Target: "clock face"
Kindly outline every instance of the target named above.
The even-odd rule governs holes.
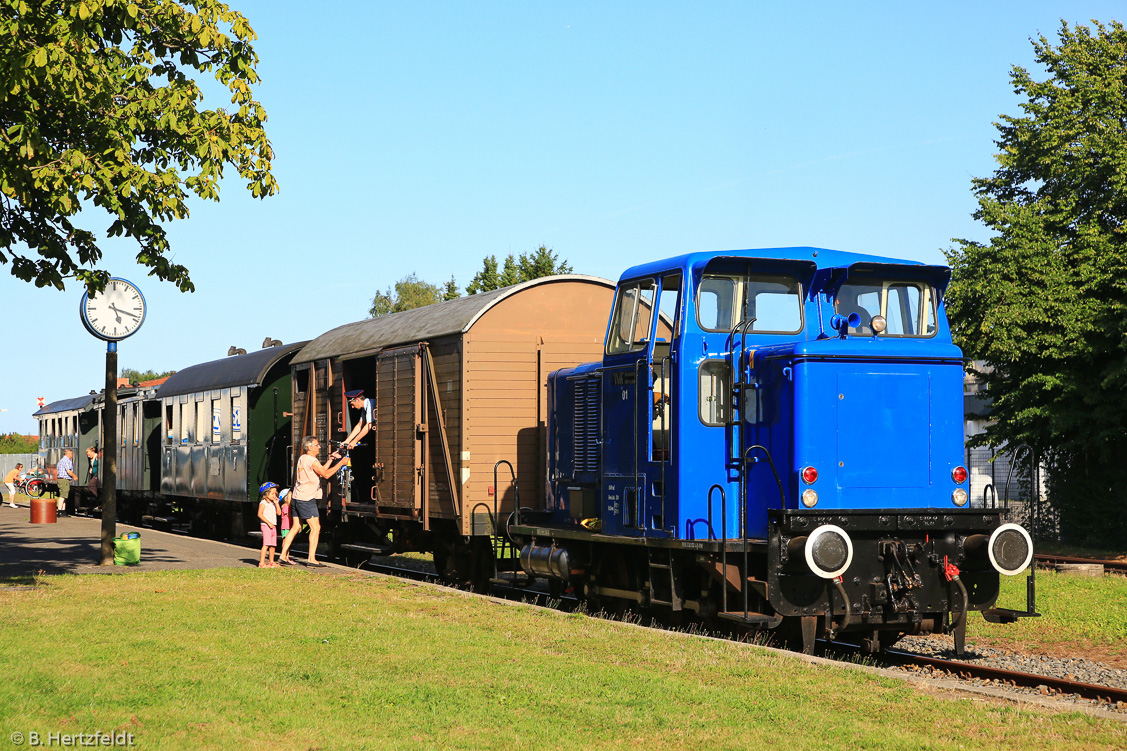
[[[92,296],[88,293],[83,296],[81,306],[82,319],[85,326],[95,336],[106,341],[115,341],[123,339],[135,333],[144,321],[146,313],[146,305],[143,295],[132,283],[120,278],[111,278],[103,291],[96,296]]]

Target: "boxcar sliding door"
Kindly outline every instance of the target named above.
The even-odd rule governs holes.
[[[426,433],[423,415],[424,399],[419,345],[384,350],[377,357],[376,380],[376,402],[378,414],[374,428],[375,460],[377,469],[373,497],[380,515],[417,519],[421,514],[426,479],[424,463]]]

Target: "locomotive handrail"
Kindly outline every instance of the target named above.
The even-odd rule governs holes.
[[[667,405],[663,403],[661,411],[661,429],[665,445],[663,446],[660,467],[660,471],[662,494],[661,508],[662,512],[662,531],[667,534],[671,534],[668,522],[666,499],[667,493],[665,468],[667,463],[671,464],[672,454],[673,432],[667,422],[673,408],[671,396]],[[671,390],[670,385],[671,376],[667,373],[666,364],[672,361],[671,355],[667,355],[660,360],[661,374],[661,381],[665,390],[661,393],[664,399]],[[677,527],[675,523],[672,528],[672,533],[675,534]]]
[[[721,551],[722,563],[722,573],[724,581],[722,588],[722,604],[723,612],[727,612],[728,588],[728,574],[726,534],[726,495],[723,487],[719,484],[714,484],[709,490],[707,495],[708,515],[708,526],[710,539],[715,539],[712,523],[712,495],[714,490],[719,490],[721,497],[721,515],[722,537]]]
[[[744,379],[745,369],[742,362],[746,348],[747,329],[754,324],[757,318],[753,316],[737,324],[733,331],[730,348],[733,359],[730,365],[732,380],[732,401],[730,413],[730,424],[734,426],[732,437],[737,446],[742,447],[746,438],[743,412],[745,387],[747,384]],[[739,483],[739,507],[741,538],[746,538],[746,451],[737,471]],[[735,347],[735,336],[738,332],[740,336],[740,349],[737,355]],[[746,567],[746,544],[745,546],[745,571]]]
[[[490,545],[492,553],[493,567],[493,580],[499,579],[499,574],[497,558],[497,551],[493,546],[492,538],[497,534],[497,526],[495,514],[490,510],[488,503],[483,501],[479,501],[470,509],[471,525],[476,526],[473,522],[474,515],[479,507],[483,507],[490,520],[490,526],[491,534]]]
[[[721,511],[722,517],[725,515],[726,507],[725,493],[723,487],[719,484],[714,484],[709,490],[707,496],[707,517],[708,539],[713,540],[717,539],[715,533],[713,525],[712,500],[712,494],[714,489],[719,489],[721,493]]]
[[[988,483],[983,489],[983,507],[986,508],[997,509],[997,497],[993,483]],[[991,503],[987,505],[987,492],[988,490],[991,497]]]
[[[1012,449],[1012,457],[1008,464],[1009,464],[1005,483],[1003,487],[1003,493],[1004,497],[1003,501],[1005,510],[1008,510],[1009,497],[1009,483],[1012,476],[1014,466],[1020,456],[1020,451],[1032,452],[1032,448],[1027,444],[1022,443]],[[1030,498],[1032,499],[1033,488],[1030,488]],[[1032,471],[1031,473],[1031,482],[1032,480]]]
[[[514,490],[514,505],[517,523],[519,525],[521,524],[519,494],[519,488],[514,469],[512,464],[506,460],[502,459],[495,463],[493,472],[494,478],[494,509],[495,513],[499,514],[498,506],[500,499],[500,493],[498,479],[498,468],[501,464],[505,464],[509,468]]]
[[[780,509],[786,509],[785,492],[769,451],[762,445],[756,444],[749,447],[744,454],[744,462],[746,463],[749,457],[748,456],[752,450],[759,449],[763,451],[775,478],[780,494]]]
[[[1027,580],[1027,606],[1026,613],[1031,614],[1035,612],[1035,565],[1030,565]],[[1022,448],[1030,454],[1031,468],[1031,485],[1037,479],[1033,470],[1035,466],[1036,454],[1032,447],[1027,444],[1021,444],[1014,448],[1015,460]],[[1009,494],[1009,484],[1015,461],[1011,459],[1004,488],[1004,509],[1008,510]],[[1030,525],[1033,529],[1035,534],[1039,533],[1036,518],[1031,518]],[[1034,489],[1030,487],[1030,504],[1035,510],[1037,505],[1032,502]],[[1040,494],[1039,482],[1036,489],[1039,500]]]
[[[649,382],[649,365],[648,358],[644,356],[635,361],[634,368],[634,379],[633,430],[634,434],[633,451],[634,464],[633,483],[634,496],[633,501],[633,516],[634,526],[644,531],[645,527],[644,512],[644,484],[639,484],[639,451],[640,388],[641,376],[639,371],[645,370]]]

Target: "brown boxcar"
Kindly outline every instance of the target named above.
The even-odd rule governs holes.
[[[371,431],[352,452],[352,485],[342,505],[338,478],[332,478],[323,504],[329,510],[326,526],[333,544],[356,549],[431,550],[441,574],[448,561],[465,578],[465,556],[470,550],[490,556],[489,538],[517,504],[508,468],[500,466],[496,488],[493,473],[499,460],[510,462],[517,477],[521,507],[541,508],[544,504],[546,457],[546,376],[553,370],[600,358],[615,283],[600,278],[570,275],[543,278],[497,290],[337,327],[310,342],[292,360],[294,397],[293,446],[299,447],[303,435],[315,435],[322,444],[321,460],[327,462],[330,442],[344,440],[360,413],[348,407],[343,393],[359,388],[376,401]]]

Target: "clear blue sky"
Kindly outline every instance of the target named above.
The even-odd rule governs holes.
[[[996,118],[1019,110],[1008,76],[1011,65],[1033,66],[1030,36],[1055,36],[1062,12],[1070,22],[1124,20],[1124,2],[771,3],[763,2],[326,2],[233,0],[259,34],[261,88],[282,193],[265,201],[254,201],[239,183],[228,180],[221,203],[196,204],[190,219],[169,225],[176,260],[188,266],[198,291],[188,295],[144,275],[128,242],[109,244],[108,269],[139,284],[149,301],[150,315],[141,332],[120,344],[121,367],[174,369],[225,356],[230,345],[256,350],[267,336],[288,342],[311,338],[331,328],[366,317],[372,295],[412,272],[436,284],[454,276],[463,290],[486,255],[520,254],[545,243],[582,273],[614,278],[630,265],[696,250],[811,245],[939,262],[952,237],[982,238],[969,180],[992,172]],[[105,346],[85,332],[78,317],[80,289],[40,290],[14,279],[0,271],[0,293],[8,328],[0,393],[0,432],[34,432],[35,397],[60,400],[103,387]],[[110,221],[93,213],[84,225],[101,233]]]

